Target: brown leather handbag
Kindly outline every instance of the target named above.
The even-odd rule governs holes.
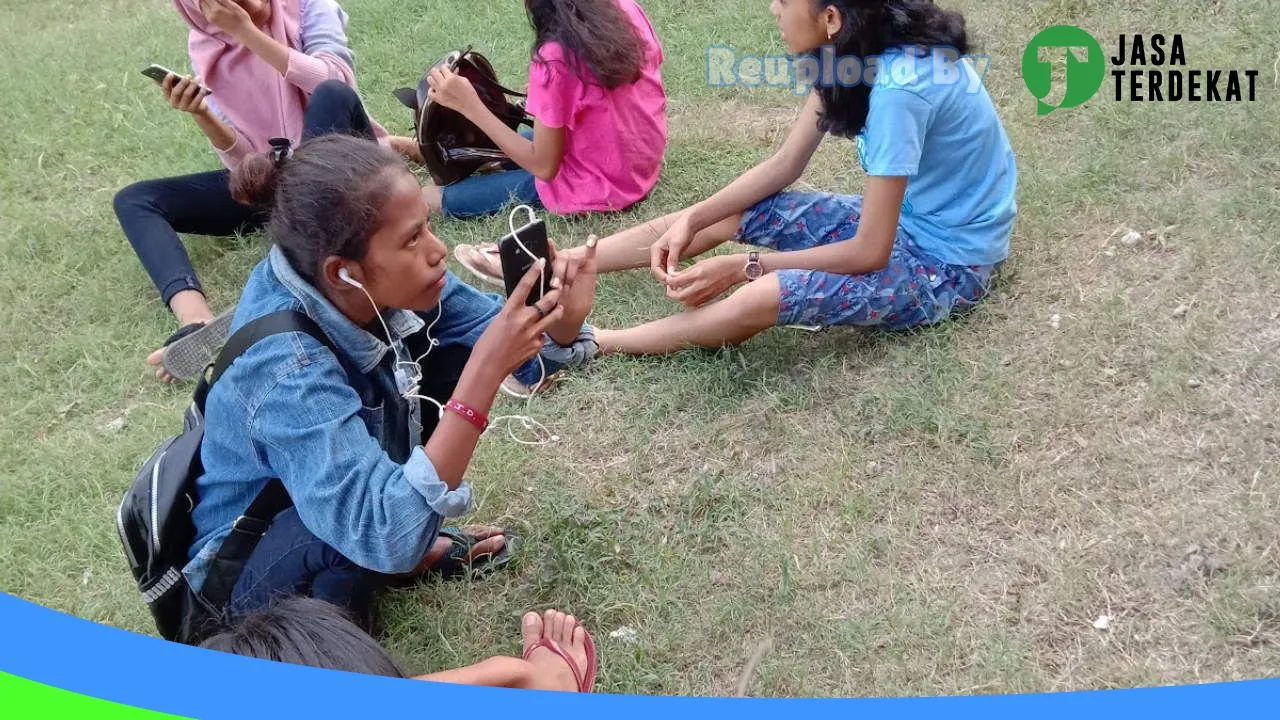
[[[457,182],[477,172],[518,167],[475,125],[459,113],[432,101],[428,95],[427,71],[419,80],[416,89],[401,88],[393,92],[401,103],[414,112],[414,130],[419,149],[434,182],[442,186]],[[526,95],[501,86],[490,60],[468,46],[462,50],[449,53],[431,68],[448,67],[470,81],[481,100],[492,113],[517,132],[521,125],[533,126],[533,119],[524,109],[523,100],[511,101]]]

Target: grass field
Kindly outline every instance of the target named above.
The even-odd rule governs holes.
[[[584,616],[602,644],[602,691],[653,694],[815,696],[997,693],[1136,686],[1280,676],[1280,248],[1280,110],[1273,75],[1280,21],[1270,1],[947,0],[966,14],[980,52],[994,58],[986,80],[1020,160],[1020,214],[1011,258],[991,300],[966,320],[899,337],[854,330],[773,330],[734,350],[599,362],[526,409],[564,438],[557,446],[530,449],[493,436],[482,444],[469,477],[480,501],[475,520],[514,522],[530,541],[514,570],[475,584],[426,585],[385,599],[386,643],[418,673],[518,651],[518,613],[551,605]],[[0,590],[102,623],[152,633],[115,536],[112,512],[140,462],[177,427],[191,388],[158,385],[142,358],[174,329],[110,211],[114,191],[134,180],[218,167],[190,120],[169,109],[139,69],[151,62],[187,69],[184,28],[166,1],[1,2],[0,298]],[[765,0],[647,0],[644,4],[666,46],[672,139],[662,183],[650,199],[622,217],[554,225],[564,245],[695,202],[769,154],[783,137],[801,102],[786,90],[708,89],[703,54],[714,43],[762,53],[782,51]],[[1023,47],[1040,28],[1060,23],[1078,24],[1100,38],[1109,55],[1119,32],[1183,32],[1190,68],[1262,69],[1255,104],[1117,104],[1104,92],[1085,106],[1039,118],[1018,70]],[[529,35],[519,1],[346,0],[362,92],[373,115],[395,132],[408,131],[410,116],[390,95],[447,50],[469,43],[488,53],[509,85],[525,81]],[[267,241],[192,238],[188,246],[217,310],[230,305]],[[610,327],[674,310],[645,272],[604,276],[594,321]],[[861,182],[852,145],[829,138],[802,182],[854,193]],[[497,237],[499,221],[439,224],[446,244]],[[1135,243],[1118,242],[1128,228],[1145,234]]]

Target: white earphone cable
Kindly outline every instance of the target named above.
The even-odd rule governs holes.
[[[387,340],[396,358],[396,366],[408,366],[409,386],[402,391],[402,398],[431,402],[437,409],[438,418],[443,418],[445,410],[444,404],[433,398],[419,394],[422,378],[421,363],[440,342],[430,334],[443,315],[442,300],[438,301],[436,317],[425,329],[428,342],[427,349],[413,361],[402,359],[392,337],[388,326],[371,295],[362,284],[355,281],[344,271],[341,279],[360,290],[370,302],[383,329]],[[525,446],[539,446],[557,442],[561,439],[540,422],[526,415],[503,415],[491,419],[485,434],[499,423],[508,422],[507,433],[512,441]],[[514,225],[515,214],[523,209],[529,213],[531,225],[536,219],[536,212],[529,205],[520,205],[513,209],[507,218],[512,237],[522,250],[535,262],[539,258],[522,242]],[[546,366],[540,354],[536,356],[540,371],[540,378],[526,396],[515,395],[529,403],[546,381]],[[535,441],[525,440],[517,437],[512,426],[517,422],[526,430],[532,430],[544,438]],[[544,267],[543,282],[549,269]]]

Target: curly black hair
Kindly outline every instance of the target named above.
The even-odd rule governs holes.
[[[555,41],[563,47],[569,68],[583,83],[591,81],[584,69],[589,70],[599,85],[609,89],[634,82],[640,78],[644,61],[644,45],[632,22],[615,0],[525,0],[526,10],[535,34],[532,56],[535,61],[545,62],[538,51],[546,42]]]
[[[831,39],[837,57],[854,56],[863,59],[880,55],[888,48],[904,45],[945,46],[960,55],[968,54],[970,45],[964,18],[959,12],[944,10],[930,0],[812,0],[817,12],[833,6],[842,16],[841,30]],[[860,83],[849,86],[828,82],[817,87],[823,106],[818,129],[842,137],[854,137],[863,130],[870,107],[871,85]]]

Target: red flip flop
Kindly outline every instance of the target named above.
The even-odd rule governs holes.
[[[541,647],[549,649],[568,664],[578,684],[578,692],[589,693],[593,691],[598,669],[597,664],[596,648],[591,634],[583,627],[588,667],[585,676],[572,656],[554,641],[542,636],[524,654],[523,658],[527,660],[533,651]]]

